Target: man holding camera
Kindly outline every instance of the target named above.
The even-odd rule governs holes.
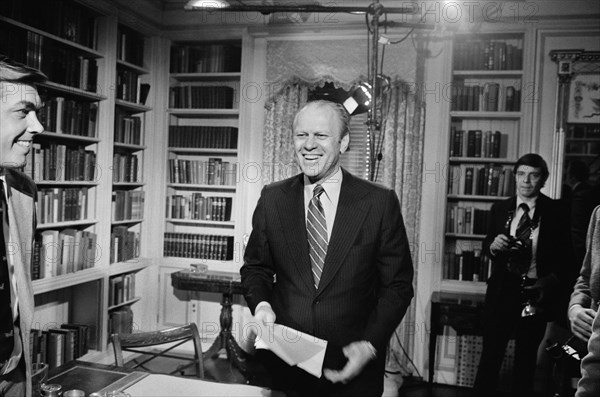
[[[558,202],[540,193],[549,175],[547,164],[541,156],[530,152],[518,159],[513,170],[516,181],[516,196],[492,205],[490,226],[482,250],[492,258],[492,271],[488,283],[485,301],[485,314],[483,332],[483,349],[475,384],[476,395],[492,395],[496,390],[501,366],[509,339],[516,338],[513,383],[513,391],[523,396],[534,396],[533,387],[538,347],[544,336],[547,322],[565,315],[571,277],[569,270],[571,264],[572,250],[568,217]]]

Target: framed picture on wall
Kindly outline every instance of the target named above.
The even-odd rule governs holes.
[[[570,84],[568,123],[600,123],[600,73],[591,73],[589,74],[578,74],[574,76]]]

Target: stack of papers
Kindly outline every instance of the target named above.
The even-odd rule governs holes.
[[[291,366],[297,366],[317,378],[321,378],[324,358],[327,345],[327,341],[316,337],[276,323],[271,330],[261,322],[256,320],[258,331],[255,342],[256,349],[267,349],[271,351]]]

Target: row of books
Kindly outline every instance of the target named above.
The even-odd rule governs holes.
[[[491,274],[491,261],[489,257],[481,254],[481,249],[475,249],[471,250],[457,250],[458,252],[449,250],[445,254],[445,258],[443,270],[443,279],[465,281],[474,281],[485,282]]]
[[[54,327],[42,330],[40,329],[30,329],[30,351],[32,359],[32,363],[47,363],[50,370],[75,359],[87,354],[89,350],[90,326],[86,324],[65,323],[60,325],[60,327]]]
[[[38,115],[40,122],[45,128],[45,133],[55,133],[72,135],[86,137],[96,137],[97,131],[98,103],[70,100],[63,97],[53,97],[45,101],[44,107],[38,111]]]
[[[220,197],[204,196],[200,193],[194,192],[186,195],[180,194],[171,195],[167,197],[166,208],[166,217],[174,219],[202,220],[221,221],[231,221],[232,197]]]
[[[123,182],[141,182],[142,179],[140,173],[141,169],[139,167],[139,159],[136,154],[128,153],[113,153],[112,174],[112,179],[114,183]]]
[[[111,311],[109,315],[109,321],[108,328],[110,334],[114,334],[133,333],[134,329],[133,317],[133,313],[130,306],[128,305],[118,310]]]
[[[128,274],[120,275],[109,278],[109,291],[108,306],[113,306],[118,305],[131,300],[135,298],[135,273],[130,273]]]
[[[142,67],[144,58],[144,38],[136,32],[122,25],[118,25],[117,42],[117,59],[123,61]]]
[[[224,186],[235,186],[237,179],[237,163],[224,161],[220,158],[210,158],[207,160],[187,160],[178,158],[168,159],[169,173],[169,183],[194,184],[198,184]]]
[[[517,70],[522,69],[523,53],[522,41],[518,40],[495,40],[468,40],[455,42],[454,55],[454,70]]]
[[[566,138],[600,138],[600,124],[579,124],[581,123],[573,124],[568,123],[566,130]]]
[[[164,232],[164,255],[171,257],[180,257],[223,261],[233,259],[234,244],[234,240],[233,236],[211,235],[188,233]]]
[[[82,45],[91,48],[95,48],[95,44],[96,38],[95,34],[96,30],[95,15],[88,9],[77,2],[66,0],[32,0],[25,2],[18,0],[3,0],[0,4],[0,14],[19,21],[59,37]]]
[[[115,114],[115,119],[114,142],[119,143],[137,145],[141,145],[142,120],[140,116],[129,115],[129,114],[121,111],[117,107]]]
[[[506,134],[503,134],[499,131],[483,130],[468,130],[456,129],[453,125],[450,132],[450,157],[470,157],[493,158],[505,158],[507,154],[508,139]]]
[[[514,195],[515,189],[515,180],[511,166],[488,165],[482,166],[465,164],[449,166],[449,175],[448,194],[455,195],[474,195],[483,196],[502,197]]]
[[[176,148],[206,148],[229,149],[237,149],[238,128],[227,126],[169,126],[168,146]]]
[[[67,228],[62,230],[45,230],[36,234],[34,241],[34,247],[32,265],[32,280],[43,279],[67,274],[94,267],[97,260],[97,234],[87,231],[83,231],[71,228]]]
[[[169,91],[169,107],[179,109],[233,109],[234,89],[228,86],[189,86],[171,87]]]
[[[82,146],[70,146],[54,143],[34,143],[30,151],[27,156],[27,163],[23,171],[37,182],[48,181],[94,181],[96,176],[96,153],[91,150],[87,150]]]
[[[489,82],[482,85],[474,84],[467,85],[459,84],[451,86],[451,111],[504,111],[508,112],[520,110],[521,96],[521,90],[511,85],[506,86],[502,86],[498,83]]]
[[[591,141],[587,142],[583,141],[575,141],[575,142],[567,140],[565,144],[565,154],[570,155],[592,155],[597,156],[600,152],[600,135],[596,141]]]
[[[170,69],[171,73],[208,73],[231,72],[239,72],[241,65],[241,46],[234,44],[212,44],[202,46],[176,45],[171,47]]]
[[[140,233],[129,230],[126,226],[114,226],[111,231],[110,258],[110,263],[122,262],[128,260],[139,257]]]
[[[26,64],[34,68],[41,70],[48,76],[51,81],[73,87],[92,92],[96,92],[98,68],[96,60],[93,58],[85,57],[48,39],[43,36],[27,30]]]
[[[63,187],[57,187],[38,189],[36,207],[38,224],[42,225],[52,223],[83,220],[88,218],[89,189],[86,187],[73,187],[69,188]]]
[[[144,209],[145,191],[140,191],[118,190],[113,192],[112,197],[112,217],[113,221],[120,221],[127,220],[142,219],[144,215]]]
[[[116,98],[133,103],[144,104],[146,101],[150,89],[150,85],[142,82],[138,73],[130,70],[122,69],[117,70],[116,93]]]
[[[447,214],[446,223],[446,233],[468,234],[483,235],[487,234],[491,220],[491,211],[487,209],[483,209],[456,203],[449,203],[446,213]]]

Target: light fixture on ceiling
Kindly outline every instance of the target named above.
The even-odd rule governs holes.
[[[281,12],[286,13],[292,12],[319,13],[336,13],[334,12],[357,14],[357,15],[372,14],[376,12],[374,7],[370,6],[354,5],[350,6],[322,5],[317,2],[304,3],[303,1],[295,2],[291,2],[287,4],[272,2],[263,2],[263,4],[257,4],[257,2],[243,1],[238,0],[229,2],[225,0],[190,0],[185,4],[184,9],[188,11],[210,11],[216,9],[233,12],[258,12],[264,14],[268,14]],[[384,14],[416,14],[419,10],[418,4],[409,2],[398,7],[385,7]]]
[[[184,9],[189,10],[194,10],[201,9],[205,10],[218,9],[229,7],[231,5],[225,0],[189,0],[184,7]]]

